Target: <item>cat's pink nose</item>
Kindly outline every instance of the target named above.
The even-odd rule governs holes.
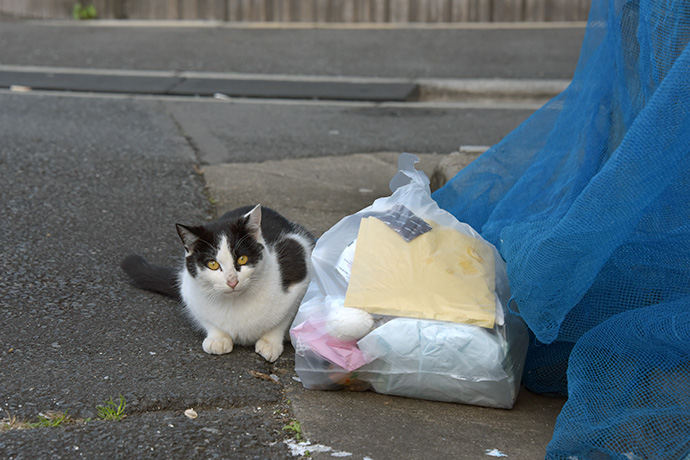
[[[226,282],[226,283],[229,287],[233,289],[237,286],[238,282],[238,280],[232,279],[228,279]]]

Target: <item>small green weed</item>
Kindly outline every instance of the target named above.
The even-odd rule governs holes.
[[[28,428],[59,427],[72,421],[70,417],[67,414],[67,412],[50,412],[46,413],[39,413],[37,422],[31,422],[27,423]]]
[[[283,431],[291,431],[294,435],[295,439],[300,442],[304,441],[304,439],[302,435],[302,432],[300,422],[296,420],[292,420],[291,422],[283,427]]]
[[[46,411],[46,413],[40,413],[35,422],[27,421],[22,421],[7,413],[7,418],[0,420],[0,432],[15,430],[31,429],[38,428],[47,428],[62,427],[65,425],[73,423],[78,423],[79,421],[72,419],[66,412]]]
[[[114,402],[111,396],[110,400],[105,401],[104,405],[100,405],[96,407],[99,420],[113,420],[115,421],[120,420],[125,417],[124,410],[125,412],[126,404],[124,397],[121,394],[119,397],[119,403]]]
[[[89,20],[97,18],[97,12],[95,6],[91,4],[83,6],[79,1],[73,5],[72,15],[75,20]]]

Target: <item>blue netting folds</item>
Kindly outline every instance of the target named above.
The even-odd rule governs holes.
[[[468,223],[499,248],[506,261],[515,308],[529,325],[533,340],[528,355],[523,383],[536,392],[570,394],[548,450],[547,458],[674,458],[690,454],[690,349],[688,330],[690,303],[690,63],[690,3],[686,0],[594,0],[580,59],[571,85],[433,195],[441,206]]]
[[[585,334],[573,349],[568,375],[570,397],[558,419],[554,437],[549,446],[549,457],[556,459],[584,459],[607,458],[644,459],[686,459],[690,448],[690,394],[688,388],[690,341],[690,297],[678,301],[659,304],[616,315]],[[618,374],[612,377],[609,373],[613,370]]]

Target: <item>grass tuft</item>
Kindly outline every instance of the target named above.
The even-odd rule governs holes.
[[[283,427],[283,431],[290,431],[294,434],[294,438],[299,442],[305,441],[302,435],[301,425],[300,422],[296,420],[292,420],[291,422]]]
[[[70,417],[67,412],[51,411],[47,411],[44,413],[40,413],[37,418],[37,421],[22,421],[7,412],[6,411],[7,417],[1,420],[0,421],[0,432],[16,430],[40,428],[49,428],[62,427],[68,424],[77,423],[78,421]]]
[[[112,397],[108,400],[102,405],[97,406],[97,410],[98,418],[102,420],[112,421],[116,421],[120,420],[126,416],[124,413],[126,407],[126,403],[124,398],[121,394],[119,397],[119,402],[115,402]]]

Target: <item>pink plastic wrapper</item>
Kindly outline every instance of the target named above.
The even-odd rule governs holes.
[[[292,328],[290,332],[296,347],[302,347],[310,350],[325,359],[338,366],[349,371],[353,371],[367,363],[362,353],[357,346],[356,341],[344,341],[323,332],[329,329],[323,325],[323,320],[315,321],[312,317],[304,322]]]

